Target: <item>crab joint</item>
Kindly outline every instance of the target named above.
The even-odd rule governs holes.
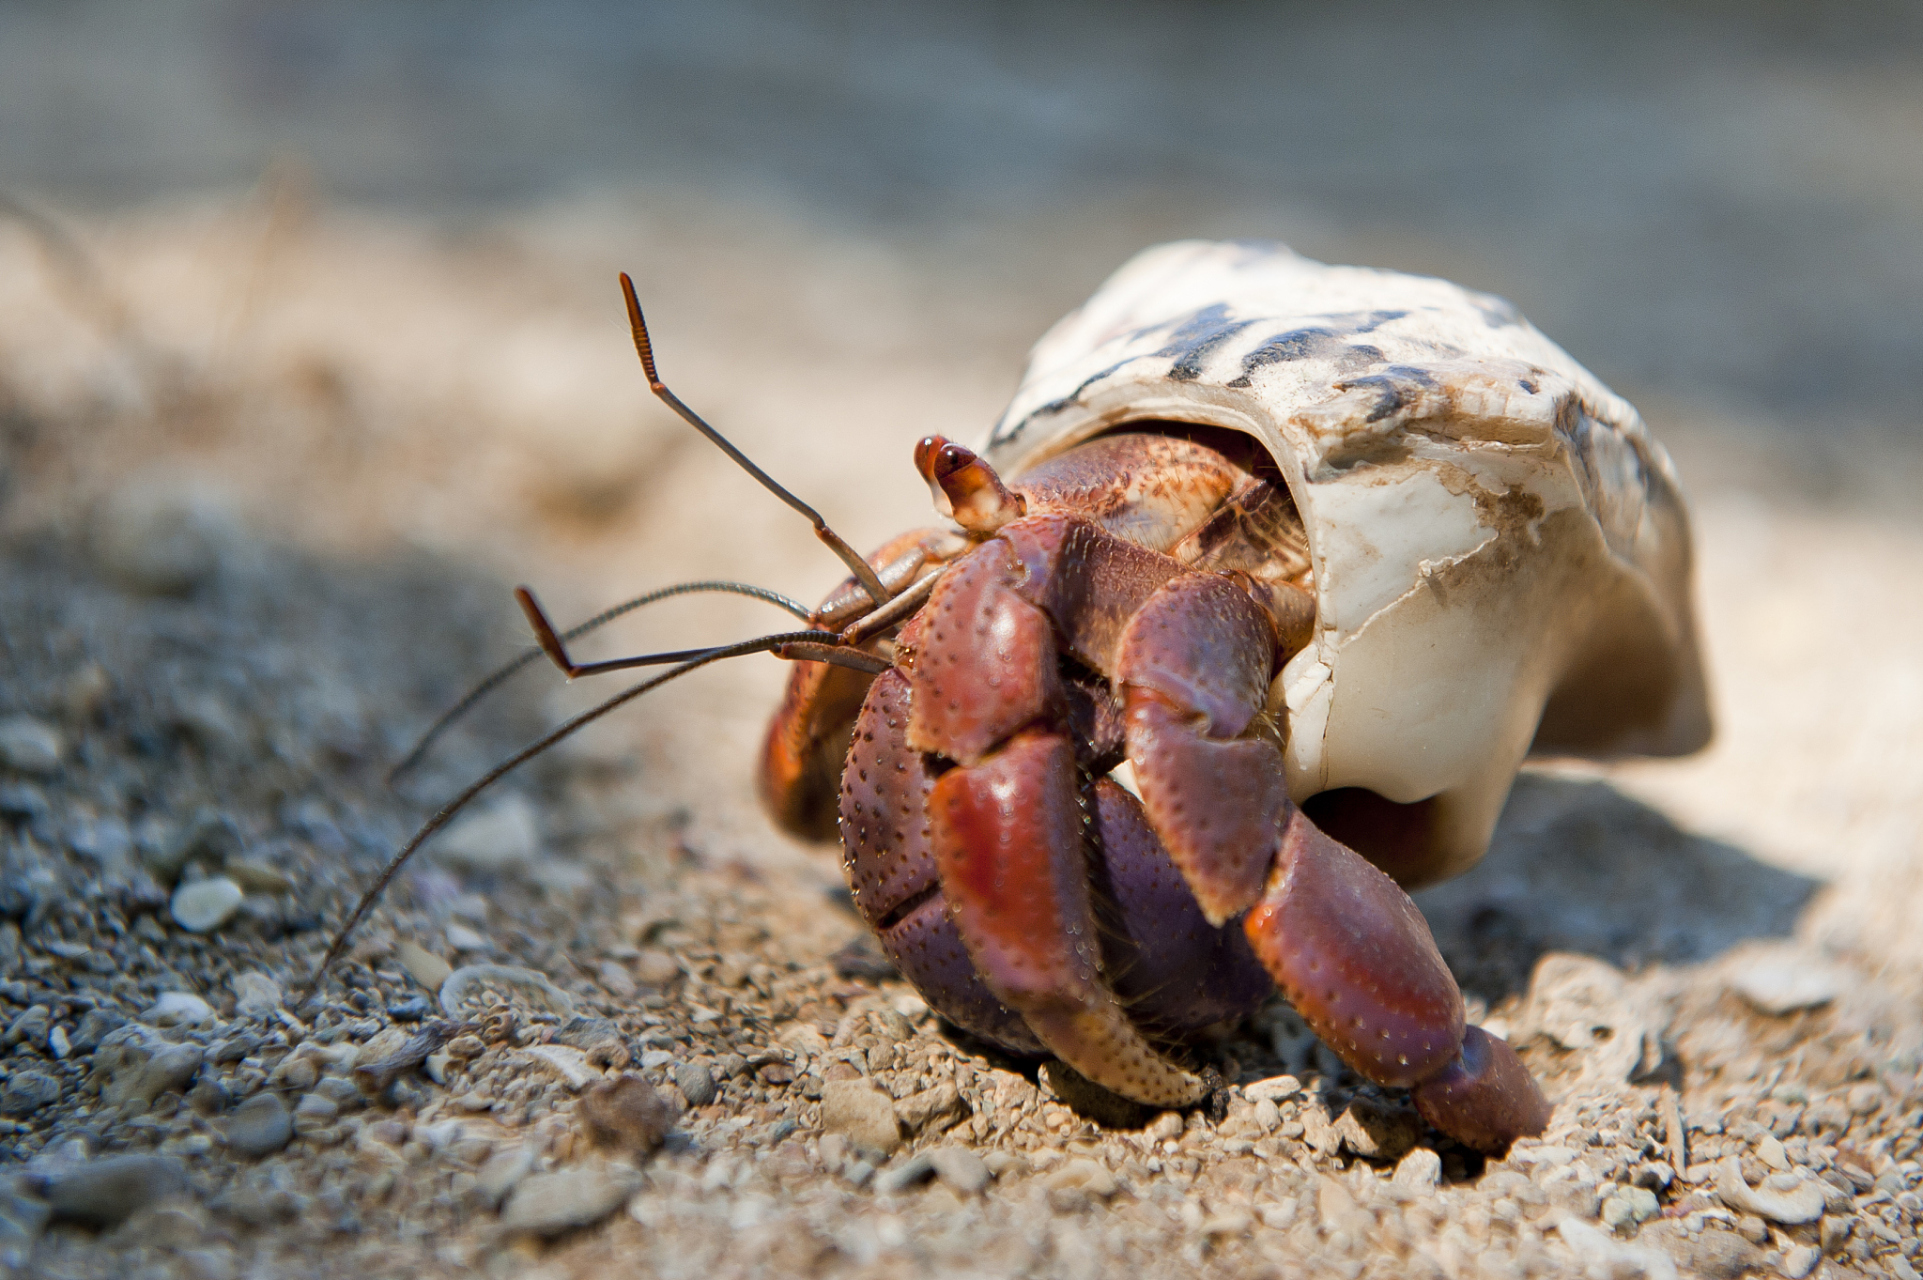
[[[923,438],[915,448],[914,460],[918,471],[929,484],[937,511],[952,517],[970,534],[990,536],[1004,525],[1025,514],[1026,504],[1022,496],[1009,492],[991,466],[972,451],[936,434]]]

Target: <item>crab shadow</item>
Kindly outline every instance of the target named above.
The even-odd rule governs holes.
[[[1486,857],[1472,872],[1414,895],[1462,987],[1492,1004],[1526,990],[1536,961],[1548,951],[1586,952],[1629,971],[1655,963],[1693,963],[1708,959],[1747,939],[1787,935],[1821,882],[1759,861],[1741,848],[1682,830],[1663,814],[1601,782],[1524,773],[1515,784]]]

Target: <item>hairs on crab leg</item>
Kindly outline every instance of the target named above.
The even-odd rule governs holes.
[[[504,760],[441,807],[391,859],[371,887],[364,893],[302,991],[303,1001],[317,991],[331,966],[343,952],[349,938],[396,875],[417,850],[490,785],[530,759],[567,738],[581,728],[659,686],[719,660],[763,652],[781,653],[792,646],[804,646],[806,660],[825,661],[821,652],[839,647],[834,633],[803,631],[773,634],[697,652],[668,671],[633,686],[573,718]],[[870,662],[881,661],[863,653]]]
[[[733,581],[705,580],[667,586],[619,604],[559,634],[562,641],[577,639],[641,607],[683,595],[699,593],[725,593],[745,596],[773,604],[806,623],[810,612],[800,603],[771,589]],[[424,732],[407,754],[390,769],[386,780],[390,786],[419,763],[431,747],[447,729],[489,693],[531,663],[542,657],[545,651],[538,645],[529,648],[479,681]]]

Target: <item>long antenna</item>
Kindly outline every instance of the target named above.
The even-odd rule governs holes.
[[[789,644],[818,644],[825,634],[817,630],[776,634],[711,649],[655,677],[637,684],[570,720],[494,767],[438,810],[395,855],[360,900],[301,992],[301,1002],[316,992],[329,969],[346,948],[347,940],[412,855],[485,789],[523,763],[551,747],[583,727],[649,691],[701,667],[726,658],[781,649]]]
[[[741,595],[770,603],[805,622],[810,612],[800,603],[770,589],[748,584],[717,579],[677,584],[652,591],[611,608],[559,634],[562,640],[573,640],[642,607],[680,595],[711,592]],[[541,647],[530,647],[479,681],[424,732],[407,754],[389,769],[386,781],[390,786],[421,762],[432,745],[449,727],[496,687],[544,655]]]
[[[889,594],[872,568],[850,545],[829,527],[824,518],[812,507],[777,482],[684,403],[659,378],[653,356],[651,342],[633,283],[627,272],[619,273],[635,346],[653,393],[731,458],[764,487],[810,521],[818,538],[844,562],[877,607],[887,602]]]

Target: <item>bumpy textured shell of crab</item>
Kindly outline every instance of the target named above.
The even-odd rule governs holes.
[[[1134,421],[1172,421],[1235,429],[1259,439],[1273,456],[1306,524],[1318,607],[1315,637],[1281,672],[1270,703],[1287,703],[1287,784],[1297,802],[1335,788],[1362,787],[1401,804],[1433,798],[1433,858],[1404,880],[1425,881],[1457,873],[1481,857],[1518,766],[1529,753],[1596,756],[1685,754],[1705,745],[1711,729],[1691,603],[1690,529],[1670,460],[1633,409],[1501,300],[1436,279],[1314,262],[1273,243],[1179,242],[1143,251],[1037,343],[1021,387],[983,451],[1009,477],[1090,437]]]

